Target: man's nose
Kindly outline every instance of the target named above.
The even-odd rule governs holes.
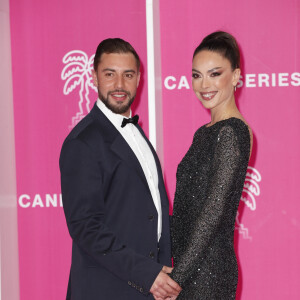
[[[119,89],[123,89],[124,87],[124,77],[121,75],[117,75],[116,77],[115,88]]]

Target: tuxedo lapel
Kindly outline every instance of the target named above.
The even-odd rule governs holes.
[[[147,181],[142,168],[135,154],[121,134],[109,120],[96,105],[96,103],[91,111],[92,118],[96,120],[99,126],[99,129],[104,137],[106,143],[110,145],[110,149],[118,156],[127,163],[128,167],[134,169],[138,175],[139,175],[146,186],[148,190],[149,188]]]
[[[116,154],[123,160],[127,162],[129,168],[134,168],[135,170],[139,175],[142,179],[142,180],[149,189],[148,184],[142,168],[136,156],[126,141],[122,136],[120,133],[114,140],[111,146],[111,150]]]
[[[138,125],[136,125],[138,129],[146,141],[155,159],[156,164],[158,173],[159,173],[158,175],[159,177],[161,172],[158,171],[161,171],[160,167],[160,163],[156,152],[148,138],[146,136],[144,132],[140,126]]]
[[[159,182],[159,188],[161,196],[162,198],[162,191],[164,188],[164,181],[162,175],[161,165],[160,164],[159,159],[156,152],[148,138],[146,136],[144,132],[140,126],[138,125],[136,125],[138,129],[146,141],[154,157],[157,169],[158,176]]]

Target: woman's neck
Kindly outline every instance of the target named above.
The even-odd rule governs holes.
[[[211,109],[211,120],[210,125],[212,125],[222,120],[227,119],[231,117],[237,117],[241,114],[240,113],[235,103],[235,100],[233,99],[228,103],[224,103],[224,104],[214,108],[215,109]]]

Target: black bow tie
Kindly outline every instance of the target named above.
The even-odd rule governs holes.
[[[138,123],[139,117],[140,116],[136,115],[131,118],[124,118],[121,125],[122,129],[124,127],[129,123],[131,123],[135,125]]]

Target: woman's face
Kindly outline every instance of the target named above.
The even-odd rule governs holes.
[[[205,108],[212,109],[219,106],[222,107],[234,99],[234,89],[239,79],[240,73],[240,69],[236,69],[232,71],[231,65],[229,60],[216,52],[206,50],[202,50],[194,56],[192,67],[192,84],[194,92]]]

